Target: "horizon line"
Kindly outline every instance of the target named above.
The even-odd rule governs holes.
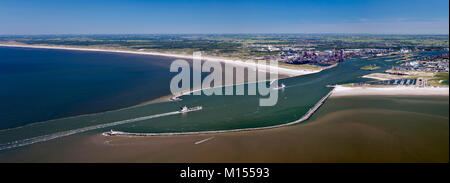
[[[335,32],[337,33],[56,33],[22,34],[0,34],[0,36],[43,36],[66,35],[272,35],[326,35],[445,35],[449,36],[449,33],[445,34],[446,33],[341,33]]]

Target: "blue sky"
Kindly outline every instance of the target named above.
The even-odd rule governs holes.
[[[10,0],[0,0],[0,34],[108,34],[183,33],[353,33],[398,34],[449,34],[449,0],[328,0],[266,1],[262,0],[256,1],[203,1],[199,0],[189,1],[176,0],[156,1],[140,1],[136,0],[120,1],[116,0],[100,1],[87,1],[83,0],[73,1],[41,0],[32,1]]]

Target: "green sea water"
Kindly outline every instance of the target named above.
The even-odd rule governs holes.
[[[189,113],[169,116],[126,124],[97,130],[98,132],[113,130],[132,132],[191,132],[215,130],[226,130],[269,126],[287,123],[299,119],[324,96],[331,90],[327,85],[369,81],[360,77],[373,72],[381,72],[392,67],[396,62],[386,62],[384,58],[369,60],[354,58],[340,64],[336,67],[318,73],[290,78],[278,81],[285,84],[286,88],[279,91],[278,102],[275,106],[265,107],[259,106],[259,99],[266,96],[251,96],[247,95],[241,96],[196,96],[190,95],[181,97],[182,102],[164,102],[94,114],[47,121],[23,126],[18,128],[8,129],[0,131],[0,143],[7,143],[12,141],[30,138],[94,125],[107,123],[179,110],[179,106],[203,106],[203,110]],[[368,64],[375,64],[381,68],[371,71],[359,69]],[[423,53],[427,54],[438,54],[436,53]]]

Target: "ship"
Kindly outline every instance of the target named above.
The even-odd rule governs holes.
[[[182,108],[178,111],[181,113],[183,113],[195,111],[202,110],[202,106],[189,107],[185,106],[184,107],[180,107]]]
[[[104,136],[113,136],[121,133],[117,131],[113,131],[112,128],[109,132],[105,132],[101,134]]]
[[[174,96],[169,99],[169,100],[174,102],[178,102],[183,100],[182,99],[177,97],[178,96]]]

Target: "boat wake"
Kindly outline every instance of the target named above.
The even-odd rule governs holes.
[[[0,144],[0,151],[3,150],[19,147],[29,145],[36,143],[48,141],[54,139],[85,132],[98,129],[124,124],[141,121],[156,118],[172,115],[183,113],[184,112],[177,111],[173,111],[175,112],[171,112],[153,115],[147,116],[131,119],[114,122],[110,123],[91,126],[72,130],[54,133],[52,134],[40,136],[22,140],[19,140],[3,144]]]
[[[300,123],[310,118],[313,114],[315,112],[324,104],[326,100],[330,97],[334,90],[334,87],[331,91],[320,100],[311,108],[299,119],[295,121],[290,122],[277,125],[260,127],[250,128],[233,129],[229,130],[219,130],[203,131],[181,132],[174,132],[152,133],[136,133],[117,131],[106,132],[103,134],[110,136],[162,136],[185,135],[190,135],[209,134],[224,133],[235,132],[250,131],[257,130],[261,130],[277,128],[281,127],[288,126]],[[198,141],[201,142],[203,141]]]

